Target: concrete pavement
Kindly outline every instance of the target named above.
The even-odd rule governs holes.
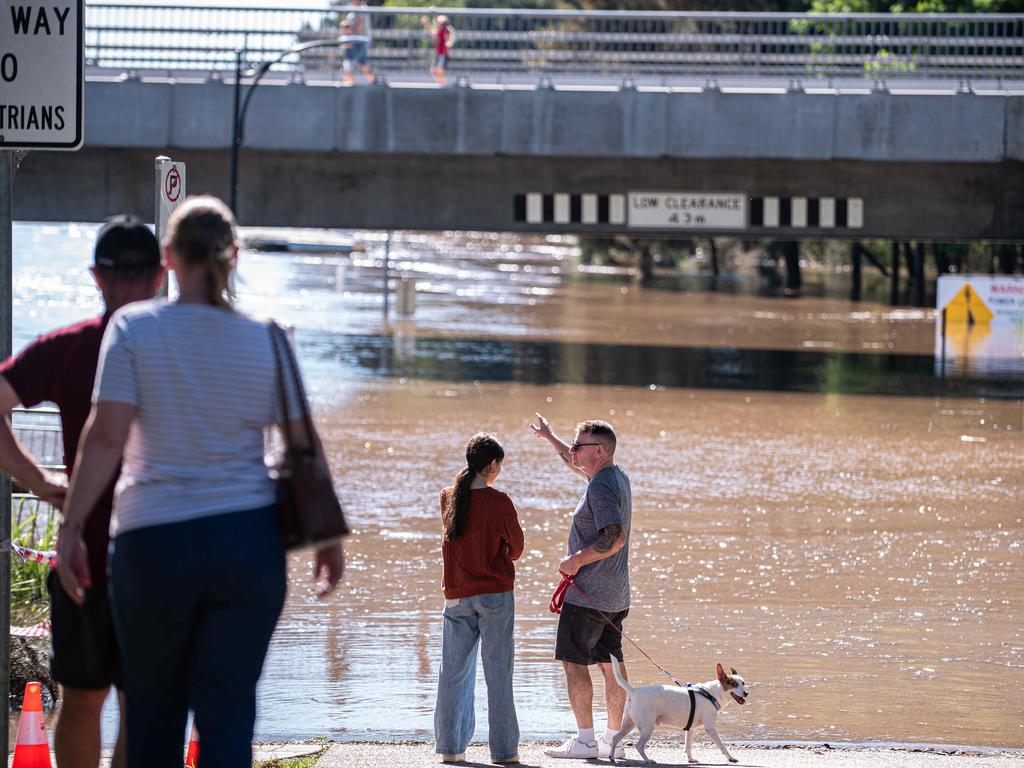
[[[767,747],[752,745],[729,745],[730,750],[739,761],[738,765],[760,768],[930,768],[1024,768],[1024,751],[952,751],[933,749],[830,748],[820,745]],[[346,742],[335,743],[317,763],[317,768],[433,768],[439,764],[431,743],[387,743]],[[546,757],[542,752],[556,742],[531,742],[523,745],[519,755],[525,768],[565,768],[610,765],[608,761],[567,761]],[[666,768],[688,766],[680,740],[649,745],[647,750],[650,757]],[[716,746],[698,736],[693,755],[703,765],[728,765]],[[490,766],[488,751],[483,744],[471,746],[467,751],[467,761],[463,766]],[[618,760],[618,765],[637,766],[642,764],[636,751],[627,745],[626,760]]]

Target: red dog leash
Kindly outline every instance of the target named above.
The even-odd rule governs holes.
[[[605,615],[601,610],[597,608],[587,594],[575,582],[573,577],[561,572],[563,578],[553,594],[548,609],[555,614],[560,614],[564,603],[566,593],[571,585],[597,614],[626,640],[630,643],[646,658],[663,673],[671,679],[674,684],[680,687],[685,687],[669,672],[663,667],[652,659],[639,645],[630,638]]]

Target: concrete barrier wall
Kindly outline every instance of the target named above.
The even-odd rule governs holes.
[[[884,92],[849,94],[794,92],[781,93],[600,91],[475,89],[471,87],[431,88],[363,87],[264,83],[255,92],[245,125],[245,147],[252,149],[314,152],[619,157],[739,158],[913,162],[997,162],[1024,159],[1024,97],[960,93],[919,95]],[[86,147],[212,149],[230,146],[233,87],[224,83],[88,82],[86,94]]]

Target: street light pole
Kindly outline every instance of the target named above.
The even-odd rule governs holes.
[[[266,73],[286,56],[317,48],[332,47],[340,47],[350,43],[363,43],[370,45],[371,37],[359,35],[346,35],[335,39],[314,41],[297,45],[285,50],[275,58],[244,74],[254,78],[240,103],[240,85],[243,74],[241,70],[242,52],[236,48],[236,75],[234,99],[232,142],[229,175],[229,189],[230,207],[238,220],[237,197],[237,179],[239,152],[244,140],[244,122],[253,93]]]

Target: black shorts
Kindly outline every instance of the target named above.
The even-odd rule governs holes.
[[[86,589],[86,603],[82,606],[76,605],[63,589],[55,572],[51,571],[46,581],[51,598],[51,631],[52,637],[51,672],[55,680],[66,687],[84,690],[99,690],[114,685],[120,686],[120,658],[106,585]]]
[[[591,665],[597,663],[610,663],[610,655],[614,654],[619,661],[623,661],[622,650],[622,623],[628,614],[628,609],[623,611],[603,614],[593,609],[565,602],[562,608],[556,635],[555,659],[582,665]],[[609,625],[609,620],[614,626]]]

